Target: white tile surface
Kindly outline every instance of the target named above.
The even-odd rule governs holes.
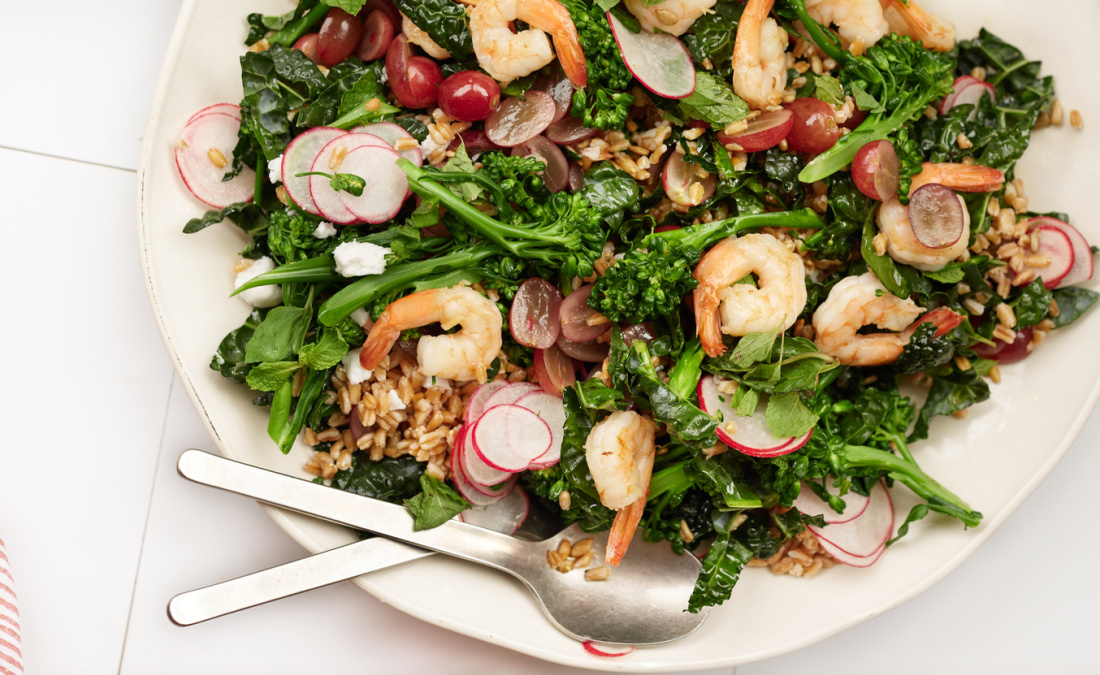
[[[172,372],[144,298],[133,228],[134,177],[128,172],[0,149],[0,223],[5,229],[0,278],[4,299],[0,351],[4,359],[4,384],[0,398],[0,414],[6,435],[0,462],[0,522],[16,578],[22,612],[24,655],[27,672],[56,673],[114,672],[118,667]]]
[[[140,675],[153,672],[163,675],[185,675],[217,669],[239,675],[272,675],[310,672],[322,664],[336,672],[481,674],[490,663],[494,672],[518,675],[569,675],[594,672],[550,664],[444,630],[408,616],[385,605],[347,582],[186,628],[174,626],[165,615],[166,602],[177,593],[301,557],[305,552],[287,537],[253,501],[188,482],[177,475],[174,461],[186,447],[211,448],[207,434],[177,381],[172,390],[145,545],[121,675]],[[729,668],[699,672],[703,675],[729,675]]]
[[[2,2],[3,25],[18,29],[5,31],[3,66],[0,70],[0,89],[13,95],[0,112],[0,146],[136,170],[142,131],[164,51],[182,0],[110,0],[94,2],[63,0],[57,2]]]

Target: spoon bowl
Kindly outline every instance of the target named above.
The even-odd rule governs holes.
[[[407,508],[246,465],[197,450],[183,452],[177,464],[180,475],[193,481],[248,496],[271,504],[378,534],[389,538],[493,567],[515,576],[531,589],[548,618],[563,632],[579,640],[636,645],[665,643],[686,636],[698,628],[708,615],[709,607],[694,614],[685,611],[702,565],[692,554],[674,555],[667,544],[635,541],[623,561],[604,581],[588,581],[581,569],[564,574],[551,567],[546,558],[564,539],[574,543],[590,536],[574,525],[543,541],[530,542],[453,520],[433,529],[415,531]],[[595,560],[602,560],[607,534],[595,535],[592,548]]]

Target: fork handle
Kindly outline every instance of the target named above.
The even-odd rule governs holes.
[[[282,565],[177,595],[168,604],[168,617],[177,625],[188,626],[244,609],[353,578],[371,572],[432,555],[431,551],[383,538],[377,537],[350,544]]]

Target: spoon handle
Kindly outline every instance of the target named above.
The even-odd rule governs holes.
[[[168,607],[169,618],[178,625],[187,626],[293,595],[350,579],[364,574],[432,555],[430,551],[384,538],[371,538],[327,551],[302,559],[177,595],[170,600]]]
[[[386,536],[401,541],[500,569],[522,578],[522,569],[541,555],[531,545],[506,535],[452,520],[432,529],[415,531],[413,518],[405,507],[362,496],[295,478],[217,456],[198,450],[192,449],[182,452],[177,465],[180,475],[192,481],[250,497],[270,504]]]

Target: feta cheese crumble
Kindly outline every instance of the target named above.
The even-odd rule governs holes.
[[[271,160],[269,160],[267,164],[268,168],[270,183],[275,184],[281,182],[281,170],[283,158],[282,153],[279,156]]]
[[[374,322],[371,318],[370,312],[365,308],[360,308],[355,310],[350,314],[350,318],[358,325],[368,331],[372,327]]]
[[[348,380],[349,384],[359,384],[370,379],[373,371],[363,368],[360,363],[359,356],[361,349],[352,349],[342,360]]]
[[[392,389],[387,392],[390,405],[390,410],[397,411],[406,409],[406,407],[399,395]]]
[[[337,231],[333,223],[326,221],[321,221],[313,232],[313,236],[319,239],[324,239],[332,237],[336,235]]]
[[[252,288],[242,292],[238,295],[254,307],[263,308],[276,306],[282,302],[281,285],[274,284]],[[248,268],[237,273],[234,284],[234,289],[239,288],[247,282],[264,273],[272,271],[275,267],[273,259],[267,256],[254,261]]]
[[[385,256],[390,252],[388,248],[365,242],[343,242],[333,252],[337,272],[344,277],[353,277],[380,274],[385,270],[386,265]]]

